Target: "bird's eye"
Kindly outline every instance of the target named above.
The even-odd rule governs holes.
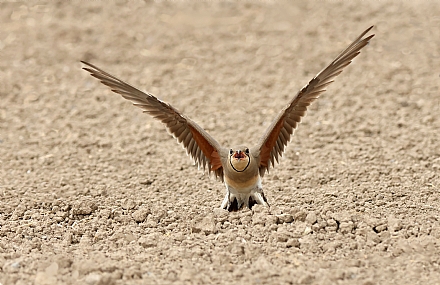
[[[231,148],[229,152],[230,154],[231,156],[233,154],[233,150]]]
[[[247,148],[246,147],[245,152],[248,156],[249,152],[249,149]]]

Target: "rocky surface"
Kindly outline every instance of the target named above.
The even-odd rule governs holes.
[[[440,96],[439,92],[440,40],[440,5],[433,1],[298,1],[294,3],[266,1],[146,1],[16,2],[1,1],[0,17],[0,284],[376,284],[440,284],[440,222],[439,218],[440,152]],[[264,177],[263,184],[271,209],[259,207],[231,213],[218,209],[224,194],[224,186],[195,168],[182,150],[160,124],[100,84],[81,69],[80,60],[86,60],[140,88],[152,92],[188,115],[224,144],[255,143],[273,118],[289,99],[361,32],[373,23],[376,37],[310,110],[299,128],[279,166]]]

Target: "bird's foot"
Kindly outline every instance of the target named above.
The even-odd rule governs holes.
[[[222,203],[221,208],[230,211],[237,211],[241,209],[246,206],[250,209],[256,204],[260,204],[266,207],[270,207],[269,206],[262,190],[255,190],[245,194],[243,193],[232,193],[228,191]]]

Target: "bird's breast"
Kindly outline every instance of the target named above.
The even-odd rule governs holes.
[[[257,175],[253,176],[248,179],[242,180],[244,179],[239,179],[230,177],[226,175],[225,176],[225,181],[226,185],[235,189],[236,191],[241,192],[241,191],[246,192],[250,190],[250,189],[254,189],[259,184],[260,178],[258,173]]]

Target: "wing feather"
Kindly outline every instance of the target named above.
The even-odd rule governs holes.
[[[257,145],[260,156],[260,166],[259,164],[260,175],[263,176],[265,172],[269,172],[270,164],[274,167],[274,160],[278,161],[279,157],[281,157],[296,128],[301,121],[302,117],[305,116],[308,106],[312,104],[321,94],[325,92],[328,85],[330,85],[337,76],[342,73],[343,69],[349,65],[355,57],[359,55],[362,48],[366,46],[374,35],[363,37],[374,27],[372,26],[366,30],[357,38],[344,50],[325,68],[318,73],[306,86],[302,88],[290,102],[284,107],[271,124],[262,137]]]
[[[83,68],[114,92],[128,100],[148,114],[164,123],[167,129],[186,150],[188,155],[190,155],[199,168],[205,169],[208,165],[208,172],[214,172],[216,176],[223,181],[223,170],[220,157],[219,152],[224,151],[216,140],[212,138],[209,134],[194,122],[182,114],[176,109],[169,104],[162,101],[149,93],[145,93],[108,73],[89,63],[82,61],[82,63],[88,66]]]

